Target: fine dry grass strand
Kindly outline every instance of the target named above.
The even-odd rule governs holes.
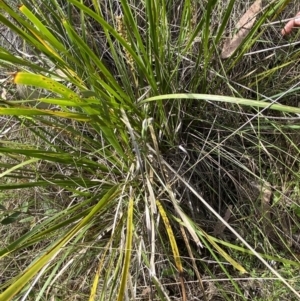
[[[284,24],[300,10],[300,4],[285,0],[264,1],[253,26],[233,54],[224,60],[221,54],[224,43],[235,34],[236,23],[255,1],[170,1],[80,1],[36,0],[23,2],[18,8],[13,1],[0,1],[1,40],[0,57],[1,72],[0,129],[0,229],[1,233],[0,264],[0,300],[261,300],[295,300],[300,297],[298,276],[299,262],[299,96],[299,31],[295,30],[284,38],[280,33]]]

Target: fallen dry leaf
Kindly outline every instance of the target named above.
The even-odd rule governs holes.
[[[262,5],[262,0],[256,0],[236,24],[236,28],[237,32],[232,38],[227,40],[224,45],[222,50],[221,57],[221,58],[225,59],[230,57],[235,51],[239,46],[247,35],[253,26],[256,20],[257,15],[261,9]]]

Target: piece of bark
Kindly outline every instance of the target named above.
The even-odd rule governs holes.
[[[237,23],[236,26],[236,33],[232,38],[227,40],[224,45],[222,50],[221,57],[221,58],[225,59],[230,57],[236,50],[245,38],[253,26],[256,20],[257,15],[261,9],[262,5],[262,0],[256,0],[250,7]]]

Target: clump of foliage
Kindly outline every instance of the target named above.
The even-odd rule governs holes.
[[[54,296],[58,299],[116,300],[143,298],[170,300],[171,295],[190,301],[193,293],[208,301],[214,293],[227,300],[237,299],[246,300],[244,286],[233,278],[250,273],[252,262],[263,264],[292,293],[300,297],[295,288],[270,265],[270,260],[296,267],[300,264],[293,256],[293,244],[288,244],[285,232],[280,233],[272,221],[280,215],[283,206],[293,217],[291,239],[298,228],[296,205],[290,206],[279,199],[290,195],[277,187],[288,181],[278,181],[277,174],[288,175],[295,181],[300,177],[297,168],[299,151],[293,130],[299,126],[291,122],[300,111],[291,95],[299,90],[287,71],[300,53],[296,49],[290,57],[279,51],[276,57],[263,56],[259,50],[271,29],[266,24],[277,18],[289,1],[283,0],[271,1],[263,7],[254,25],[232,56],[223,61],[219,55],[222,43],[232,27],[232,17],[238,5],[236,0],[220,1],[133,1],[103,1],[50,0],[46,1],[24,1],[17,9],[1,0],[0,23],[18,36],[23,44],[23,49],[2,47],[0,51],[0,61],[3,68],[12,72],[12,80],[20,99],[5,98],[1,102],[0,114],[12,117],[4,124],[7,129],[15,122],[24,135],[15,141],[2,141],[0,151],[3,167],[1,190],[20,199],[34,189],[37,195],[34,200],[19,202],[19,208],[9,209],[5,197],[1,197],[2,222],[4,234],[16,223],[22,223],[22,231],[15,237],[9,236],[0,252],[2,260],[7,266],[4,272],[5,282],[1,284],[0,300],[20,299],[40,300]],[[271,243],[280,236],[290,258],[281,258]],[[203,280],[203,276],[218,280],[218,275],[229,280],[228,288],[216,280],[214,288]],[[248,62],[246,54],[257,51],[252,60],[265,60],[267,67]],[[248,233],[249,229],[264,243],[262,248],[256,248],[259,243]],[[248,216],[257,217],[257,221],[241,226]],[[286,71],[286,84],[279,87],[280,79]],[[271,200],[272,188],[277,198],[273,207]],[[185,279],[197,281],[197,285],[186,285]],[[176,283],[168,292],[168,283]],[[229,223],[230,216],[236,216],[233,223]]]

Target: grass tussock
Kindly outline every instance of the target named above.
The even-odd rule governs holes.
[[[0,54],[2,92],[0,106],[0,230],[2,239],[0,249],[0,301],[15,300],[273,300],[296,300],[300,297],[297,273],[299,266],[299,110],[298,101],[299,79],[299,32],[295,30],[285,38],[279,34],[285,22],[300,10],[300,6],[287,0],[263,1],[255,22],[232,55],[225,59],[221,57],[222,46],[236,33],[236,24],[253,2],[225,1],[114,1],[38,0],[24,1],[17,7],[9,1],[0,1],[0,20],[2,36]]]

